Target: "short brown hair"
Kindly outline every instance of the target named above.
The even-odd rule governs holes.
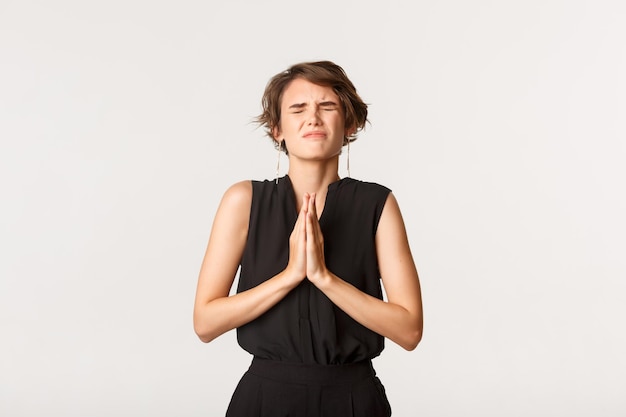
[[[343,106],[345,117],[345,127],[355,129],[350,135],[344,138],[344,145],[357,139],[357,133],[365,127],[367,120],[367,106],[357,93],[356,89],[342,68],[330,61],[318,61],[316,62],[305,62],[296,64],[271,78],[266,87],[262,99],[262,113],[254,119],[259,125],[264,127],[268,136],[273,139],[274,129],[279,126],[281,115],[281,103],[284,91],[291,81],[297,78],[301,78],[318,85],[331,87],[338,96]],[[277,147],[281,145],[275,143]]]

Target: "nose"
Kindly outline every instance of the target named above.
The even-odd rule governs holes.
[[[317,109],[313,109],[308,116],[308,122],[306,122],[310,125],[317,125],[321,124],[321,120],[319,116],[319,112]]]

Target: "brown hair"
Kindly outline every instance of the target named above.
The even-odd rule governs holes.
[[[301,78],[318,85],[331,87],[338,96],[343,106],[345,117],[345,127],[355,129],[350,135],[344,138],[344,145],[357,139],[357,133],[365,127],[367,120],[367,106],[358,94],[355,87],[341,67],[329,61],[319,61],[317,62],[307,62],[295,64],[285,71],[278,74],[271,78],[266,87],[262,99],[262,113],[255,118],[255,122],[264,127],[268,136],[273,139],[274,129],[279,126],[281,115],[281,103],[284,91],[291,81],[297,78]],[[274,141],[276,146],[285,151],[284,147]]]

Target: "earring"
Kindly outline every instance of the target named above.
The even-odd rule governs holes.
[[[276,170],[275,181],[277,185],[279,181],[280,167],[280,156],[282,149],[284,145],[284,140],[282,140],[278,145],[277,147],[278,153]]]
[[[347,167],[348,177],[351,177],[350,170],[350,140],[348,137],[347,150]]]

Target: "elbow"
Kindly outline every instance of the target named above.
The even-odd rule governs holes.
[[[205,334],[196,331],[196,333],[201,342],[206,343],[208,343],[214,339]]]
[[[204,343],[208,343],[215,339],[215,336],[211,335],[209,331],[203,331],[195,327],[195,332],[199,339]]]
[[[224,321],[217,318],[215,312],[207,311],[204,309],[197,308],[194,312],[193,317],[193,327],[196,334],[203,343],[208,343],[212,341],[229,330],[229,323],[225,323]]]
[[[406,350],[410,351],[414,350],[421,341],[422,339],[422,332],[420,331],[412,335],[411,336],[407,341],[407,343],[403,346],[402,347]]]
[[[412,351],[417,347],[420,342],[422,338],[422,328],[414,330],[407,335],[408,336],[400,345],[402,348],[408,351]]]
[[[208,343],[215,339],[216,337],[210,329],[206,324],[203,325],[198,319],[194,317],[194,330],[199,339],[204,343]]]
[[[404,342],[401,346],[408,351],[413,351],[418,345],[421,342],[423,333],[423,319],[421,313],[421,311],[419,316],[413,323],[410,329],[407,333]]]

